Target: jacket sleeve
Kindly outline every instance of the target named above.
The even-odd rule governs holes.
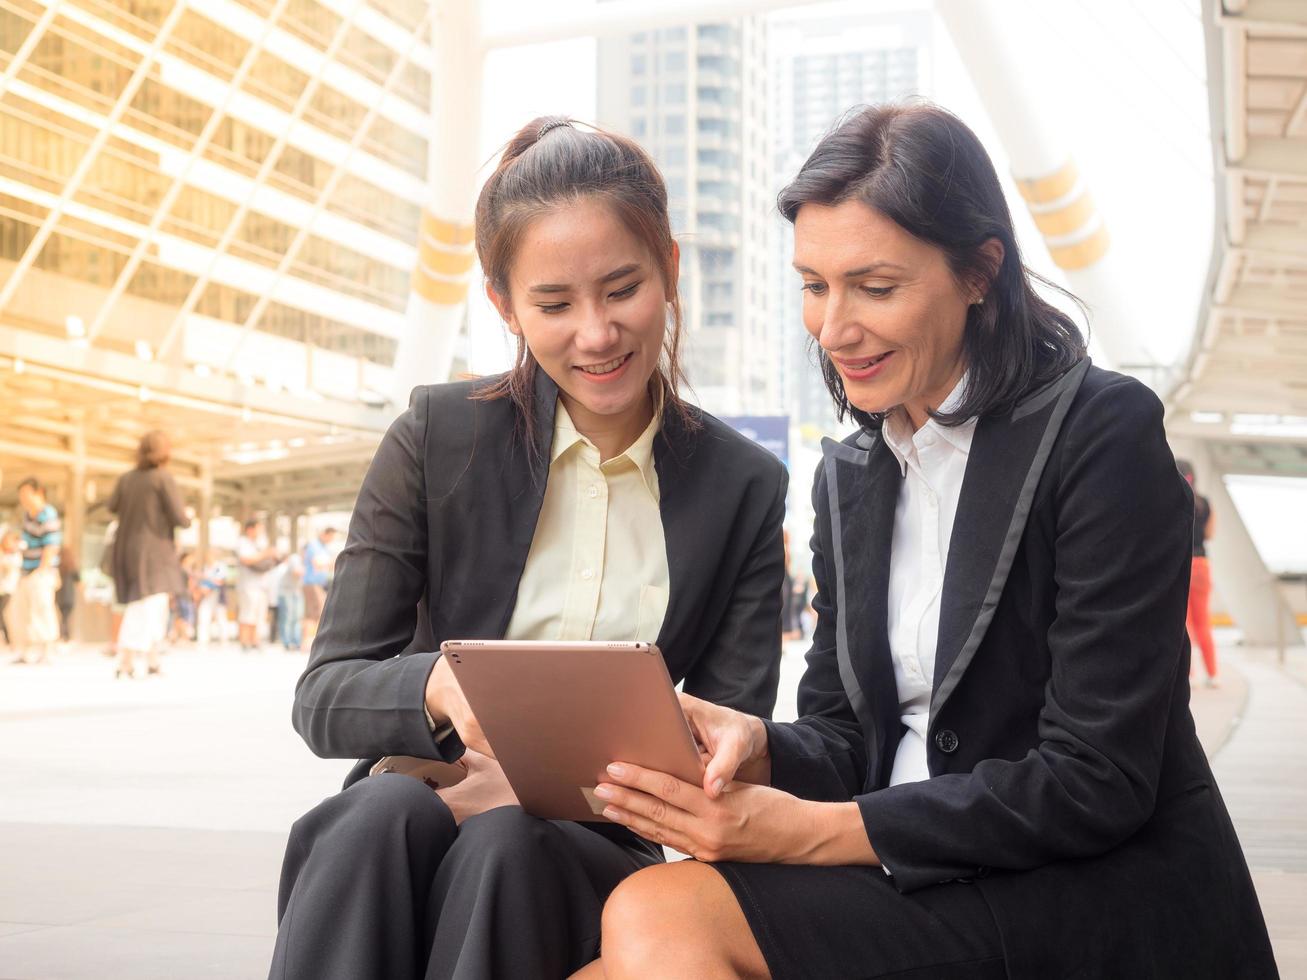
[[[944,774],[857,797],[870,840],[901,892],[994,869],[1025,870],[1058,860],[1102,854],[1134,834],[1154,812],[1173,685],[1183,655],[1193,498],[1179,476],[1163,433],[1161,402],[1141,383],[1126,381],[1100,389],[1067,424],[1057,486],[1054,548],[1055,616],[1047,636],[1051,669],[1038,719],[1039,743],[1022,758],[982,760],[970,773]]]
[[[327,758],[363,758],[399,754],[430,758],[442,757],[425,717],[424,696],[426,681],[439,655],[435,652],[404,652],[414,637],[418,605],[427,585],[427,531],[425,466],[428,389],[417,388],[407,409],[391,426],[381,442],[363,482],[349,526],[347,543],[340,556],[306,670],[296,686],[292,723],[314,753]]]
[[[798,687],[798,721],[786,724],[766,721],[771,761],[771,785],[805,799],[824,801],[849,801],[862,787],[867,761],[862,731],[843,687],[836,652],[836,614],[826,568],[822,527],[829,522],[824,466],[819,464],[814,480],[813,497],[815,525],[810,544],[815,592],[812,603],[817,619],[811,646],[805,657],[807,666]]]
[[[731,591],[729,603],[702,655],[684,679],[683,689],[694,696],[768,719],[774,709],[779,678],[782,591],[784,576],[783,526],[789,475],[783,466],[776,464],[776,480],[769,505]]]
[[[185,503],[177,483],[171,473],[164,472],[161,487],[161,495],[164,514],[170,525],[175,528],[188,528],[191,522],[185,512]]]

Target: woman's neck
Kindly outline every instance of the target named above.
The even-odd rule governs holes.
[[[648,393],[628,410],[614,415],[602,415],[591,412],[577,401],[565,393],[560,392],[560,398],[577,431],[595,445],[599,451],[601,462],[618,456],[632,445],[644,431],[653,417],[654,405],[653,398]]]

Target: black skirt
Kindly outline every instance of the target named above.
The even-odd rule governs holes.
[[[1000,937],[988,905],[977,888],[966,882],[950,882],[900,895],[882,868],[853,866],[830,867],[729,863],[712,864],[730,884],[775,980],[835,980],[892,977],[898,980],[1002,980],[1007,976]]]

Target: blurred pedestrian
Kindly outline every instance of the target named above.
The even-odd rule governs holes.
[[[56,592],[55,598],[60,620],[60,638],[63,644],[69,644],[71,637],[71,623],[76,604],[77,588],[80,581],[79,564],[71,548],[65,543],[60,549],[60,585]]]
[[[266,626],[269,602],[266,578],[268,572],[279,563],[276,548],[267,544],[263,521],[250,519],[244,522],[242,536],[238,544],[237,599],[238,605],[239,643],[243,652],[257,651],[260,647],[259,631]]]
[[[1197,492],[1196,475],[1191,462],[1179,458],[1175,464],[1193,490],[1194,508],[1192,559],[1186,626],[1192,645],[1199,649],[1206,673],[1205,685],[1212,689],[1220,686],[1216,649],[1210,619],[1211,569],[1205,546],[1214,531],[1214,516],[1209,499]],[[1194,674],[1191,659],[1191,680]]]
[[[45,488],[35,477],[28,477],[19,484],[18,491],[23,520],[22,524],[23,552],[20,579],[9,605],[8,631],[19,653],[14,664],[47,663],[52,645],[59,639],[59,618],[54,596],[59,586],[59,553],[62,542],[62,524],[56,509],[47,502]]]
[[[334,556],[330,547],[335,538],[336,529],[329,527],[322,530],[317,538],[310,540],[304,549],[303,593],[304,603],[301,648],[306,651],[310,649],[318,628],[325,602],[326,590],[334,563]]]
[[[221,601],[227,575],[226,566],[216,558],[213,552],[207,552],[198,578],[196,620],[196,639],[201,648],[207,648],[216,625],[219,642],[225,642],[229,636],[227,610]]]
[[[299,651],[302,641],[302,621],[304,613],[303,578],[304,562],[299,553],[291,553],[282,564],[277,596],[279,635],[280,642],[287,651]]]
[[[10,529],[0,535],[0,633],[3,637],[6,647],[12,647],[12,641],[6,622],[7,618],[6,609],[11,598],[17,588],[22,570],[22,538],[18,531]]]
[[[795,577],[792,570],[792,558],[789,531],[783,530],[784,559],[784,576],[782,584],[781,611],[781,639],[786,642],[800,639],[802,635],[793,598],[794,594]]]
[[[159,674],[159,654],[169,626],[171,597],[184,588],[184,580],[174,537],[175,529],[189,527],[190,521],[177,485],[168,468],[172,445],[165,432],[154,430],[143,436],[138,447],[136,468],[119,477],[107,507],[119,517],[112,555],[113,580],[118,601],[125,604],[117,645],[116,677],[133,677],[135,657],[139,654],[146,658],[148,675]]]

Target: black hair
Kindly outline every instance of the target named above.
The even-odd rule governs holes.
[[[838,205],[855,199],[884,215],[913,236],[942,250],[957,281],[982,288],[985,302],[968,307],[962,347],[968,368],[966,385],[955,412],[931,415],[943,424],[956,425],[974,417],[1000,413],[1012,407],[1024,394],[1060,375],[1085,355],[1085,341],[1074,320],[1039,296],[1036,283],[1059,290],[1085,309],[1078,299],[1023,266],[1008,205],[993,165],[976,135],[956,116],[928,102],[871,105],[853,110],[822,139],[791,182],[779,193],[778,208],[792,224],[804,204]],[[865,427],[878,418],[851,405],[831,359],[821,350],[819,365],[841,421],[848,414]],[[1004,255],[996,269],[981,247],[994,238],[1002,244]]]

